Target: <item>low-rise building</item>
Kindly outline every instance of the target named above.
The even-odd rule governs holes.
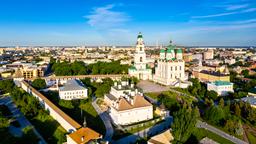
[[[91,129],[87,127],[85,129],[84,127],[72,133],[67,135],[67,144],[87,144],[91,142],[97,144],[98,144],[97,140],[102,138],[102,135]]]
[[[233,83],[225,81],[217,81],[213,82],[207,83],[207,90],[210,91],[212,90],[218,93],[218,95],[223,96],[227,95],[229,92],[234,92],[233,87]]]
[[[248,96],[241,99],[241,100],[250,104],[252,106],[250,107],[256,108],[256,96]]]
[[[111,89],[110,93],[105,95],[104,97],[104,101],[108,104],[110,108],[109,110],[110,116],[115,124],[120,125],[126,125],[152,119],[153,117],[153,105],[146,100],[141,92],[140,92],[135,88],[134,88],[133,84],[129,85],[128,82],[121,82],[121,84],[117,84],[115,81],[115,85],[111,87]]]
[[[223,81],[228,81],[228,82],[230,81],[230,77],[229,73],[222,73],[214,71],[200,70],[202,71],[193,71],[192,73],[194,78],[198,78],[200,81],[204,82],[208,82]]]
[[[59,98],[61,99],[68,100],[79,99],[83,99],[88,97],[87,91],[89,91],[85,87],[80,81],[76,80],[67,80],[67,82],[61,87],[59,87]]]
[[[214,57],[214,50],[213,49],[209,49],[203,53],[204,60],[207,60],[215,58]]]

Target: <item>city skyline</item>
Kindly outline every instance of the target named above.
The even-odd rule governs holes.
[[[0,9],[0,46],[29,45],[27,46],[42,45],[135,45],[134,35],[142,31],[146,45],[156,45],[157,42],[164,45],[168,44],[169,40],[172,39],[176,45],[197,46],[204,45],[206,46],[217,45],[226,46],[256,46],[256,39],[254,35],[256,31],[256,2],[251,0],[229,0],[210,2],[212,1],[192,1],[184,0],[179,2],[175,1],[166,1],[162,0],[149,3],[145,0],[133,1],[128,2],[123,0],[116,1],[108,0],[103,2],[87,0],[63,1],[56,0],[52,1],[48,0],[36,2],[29,0],[20,1],[15,0],[1,2]]]

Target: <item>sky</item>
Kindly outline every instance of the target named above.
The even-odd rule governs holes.
[[[6,46],[27,45],[27,46],[46,45],[135,45],[137,34],[142,32],[146,45],[166,45],[171,39],[176,45],[193,46],[256,46],[256,0],[0,0],[0,46]]]

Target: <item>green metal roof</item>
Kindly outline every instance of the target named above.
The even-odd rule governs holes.
[[[140,32],[137,37],[138,38],[143,38],[142,33]]]
[[[128,69],[136,70],[136,67],[134,66],[132,66]]]
[[[182,49],[177,49],[177,53],[182,53]]]
[[[160,49],[160,53],[165,53],[165,50],[164,49]]]
[[[233,83],[226,81],[216,81],[213,83],[217,86],[231,85]]]

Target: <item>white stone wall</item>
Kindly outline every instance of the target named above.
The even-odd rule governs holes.
[[[211,83],[208,83],[207,86],[207,90],[210,91],[212,90],[218,93],[218,95],[224,96],[228,94],[228,92],[234,92],[233,89],[233,84],[229,85],[222,85],[218,86]]]
[[[88,93],[86,88],[82,90],[65,91],[60,91],[59,89],[59,95],[60,99],[68,100],[79,99],[83,99],[88,97]]]
[[[158,63],[158,65],[155,70],[155,74],[153,78],[154,81],[165,85],[170,85],[178,79],[183,80],[185,80],[185,62],[183,61],[169,61],[159,60]]]
[[[22,82],[21,83],[21,88],[30,94],[36,97],[37,98],[44,109],[49,112],[50,116],[52,116],[66,131],[71,132],[76,131],[76,128],[70,123],[65,119],[64,119],[62,115],[53,109],[57,109],[55,108],[54,108],[48,104],[49,102],[48,103],[49,99],[47,102],[40,97],[38,93],[40,92],[36,91],[38,92],[34,91],[32,93],[32,88],[27,86],[24,81]]]
[[[72,138],[67,135],[67,143],[65,144],[77,144]]]
[[[116,109],[112,108],[111,107],[110,114],[110,115],[114,123],[118,125],[126,125],[139,122],[142,121],[149,120],[153,118],[153,106],[150,106],[146,107],[136,108],[132,109],[123,111],[117,111]]]

